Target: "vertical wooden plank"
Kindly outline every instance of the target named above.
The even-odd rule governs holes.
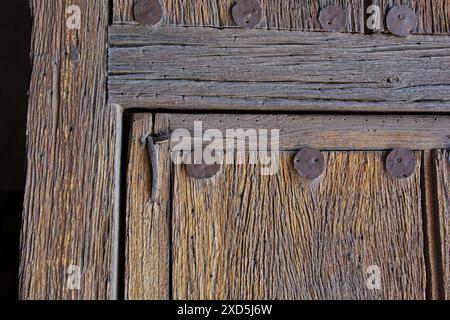
[[[169,251],[170,241],[169,237],[170,197],[170,170],[171,166],[169,150],[169,143],[160,144],[156,146],[158,157],[158,195],[154,202],[151,198],[151,189],[154,182],[151,178],[151,165],[149,155],[144,141],[146,136],[155,132],[165,131],[168,127],[167,119],[163,116],[158,116],[153,129],[152,114],[137,114],[133,116],[131,129],[127,176],[126,236],[125,277],[125,298],[133,300],[140,299],[150,300],[155,299],[161,300],[169,298]]]
[[[392,179],[384,169],[385,152],[326,152],[327,166],[325,175],[319,181],[305,181],[293,170],[292,153],[282,153],[279,174],[272,176],[260,176],[259,166],[245,165],[226,165],[218,175],[208,181],[197,181],[188,177],[183,167],[175,166],[174,178],[173,232],[173,294],[175,299],[425,299],[425,272],[420,192],[420,165],[411,178],[403,180]],[[381,290],[370,290],[366,285],[368,266],[378,265],[381,272]]]
[[[395,5],[407,5],[414,9],[417,15],[418,19],[417,27],[414,33],[423,34],[446,34],[450,33],[450,0],[376,0],[372,0],[373,4],[380,6],[382,11],[381,28],[382,31],[386,31],[385,18],[389,10]]]
[[[442,261],[442,268],[437,272],[443,272],[438,276],[443,280],[442,287],[442,297],[450,301],[450,169],[449,160],[450,155],[449,151],[435,151],[436,171],[437,193],[438,216],[441,251],[439,257]]]
[[[116,158],[116,134],[121,131],[116,125],[118,110],[105,106],[106,84],[106,49],[108,17],[108,2],[103,0],[84,1],[80,0],[32,0],[31,4],[33,13],[32,56],[33,70],[30,89],[27,134],[28,170],[26,186],[21,245],[20,294],[21,299],[106,299],[115,297],[114,248],[113,244],[115,235],[114,212],[117,203],[114,197],[115,178],[114,165]],[[68,29],[67,20],[78,10],[67,10],[71,5],[78,6],[81,16],[79,29]]]
[[[363,32],[364,28],[363,17],[364,13],[362,0],[260,0],[263,11],[263,18],[259,28],[274,29],[301,30],[317,31],[322,30],[318,18],[321,9],[331,4],[340,4],[346,9],[348,16],[348,22],[345,31],[350,32]],[[165,10],[165,16],[162,23],[168,25],[192,26],[229,27],[236,27],[231,14],[231,10],[236,0],[161,0]],[[113,17],[114,23],[133,23],[133,7],[136,0],[115,0]]]

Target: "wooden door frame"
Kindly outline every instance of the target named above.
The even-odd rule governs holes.
[[[120,175],[122,128],[123,115],[126,107],[107,104],[106,82],[107,68],[107,36],[111,13],[110,2],[103,0],[31,0],[33,27],[31,53],[33,68],[30,89],[27,132],[28,169],[24,205],[21,246],[20,299],[118,299],[120,287],[118,273],[120,202]],[[73,290],[68,288],[68,269],[71,265],[79,267],[84,279],[79,289]],[[67,29],[67,20],[74,12],[65,10],[74,5],[79,6],[81,15],[80,27],[76,29]],[[281,16],[280,12],[271,14]]]

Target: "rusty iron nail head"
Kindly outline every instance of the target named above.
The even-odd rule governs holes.
[[[255,28],[259,24],[262,19],[262,9],[260,4],[258,0],[237,0],[235,4],[232,9],[232,15],[234,20],[236,24],[243,28],[250,28],[248,29]]]
[[[213,164],[209,165],[205,164],[185,164],[186,169],[189,176],[192,178],[200,180],[204,179],[208,179],[213,177],[219,172],[221,168],[221,164]]]
[[[347,20],[346,13],[344,9],[339,5],[330,5],[323,9],[320,13],[319,17],[319,21],[322,27],[325,31],[332,32],[337,32],[342,30],[346,26]]]
[[[413,9],[405,5],[395,6],[388,12],[386,19],[386,25],[392,34],[399,36],[408,36],[413,32],[416,27],[417,23],[417,16]]]
[[[390,152],[386,159],[386,169],[390,175],[396,178],[400,179],[404,179],[409,177],[415,172],[416,164],[416,158],[414,153],[411,149],[405,148],[396,148]]]
[[[294,167],[301,177],[309,179],[313,179],[317,178],[322,175],[325,169],[325,159],[322,153],[316,149],[310,148],[304,148],[297,153],[294,158]]]
[[[192,150],[191,152],[185,153],[183,162],[187,172],[190,177],[199,180],[205,179],[209,179],[215,176],[219,172],[221,168],[221,164],[206,164],[202,163],[203,161],[196,162],[194,158],[196,156]],[[192,162],[186,163],[185,162],[189,157]],[[188,156],[192,155],[192,157]]]
[[[149,25],[154,25],[160,22],[163,16],[163,8],[159,0],[138,0],[134,7],[134,17],[136,21],[142,24]]]

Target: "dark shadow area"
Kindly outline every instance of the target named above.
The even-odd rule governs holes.
[[[28,100],[27,94],[31,69],[30,60],[31,19],[29,0],[15,0],[13,1],[3,1],[0,13],[0,70],[1,74],[0,97],[0,222],[0,299],[17,299],[19,256],[19,245],[21,218],[26,170],[26,119]]]

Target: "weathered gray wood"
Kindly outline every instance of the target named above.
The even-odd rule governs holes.
[[[115,190],[116,183],[114,166],[117,155],[116,134],[120,136],[120,129],[116,124],[117,113],[115,108],[106,107],[106,46],[109,11],[108,1],[100,0],[81,1],[51,0],[32,0],[31,4],[33,16],[32,55],[33,73],[31,79],[27,133],[28,167],[21,239],[20,299],[107,299],[116,297],[117,267],[115,255],[116,226],[114,222],[114,213],[117,206]],[[79,6],[82,17],[80,30],[70,30],[66,28],[67,8],[75,4]],[[81,272],[77,274],[75,269],[70,269],[71,265],[79,267]]]
[[[242,31],[170,27],[154,29],[136,26],[114,26],[110,28],[109,73],[109,97],[112,102],[120,104],[128,108],[189,109],[289,110],[414,112],[423,111],[450,112],[450,37],[417,36],[406,38],[400,38],[380,34],[372,36],[352,34],[339,34],[278,31]]]
[[[363,21],[363,0],[260,0],[261,5],[263,12],[263,18],[258,28],[269,29],[308,30],[322,30],[318,19],[320,11],[326,6],[332,4],[340,4],[347,11],[347,25],[344,31],[353,32],[363,32],[364,28]],[[160,0],[165,10],[165,14],[161,24],[166,25],[191,26],[209,26],[218,28],[229,27],[236,27],[231,14],[231,10],[236,0]],[[114,23],[134,23],[133,8],[135,0],[114,0],[113,19]]]

